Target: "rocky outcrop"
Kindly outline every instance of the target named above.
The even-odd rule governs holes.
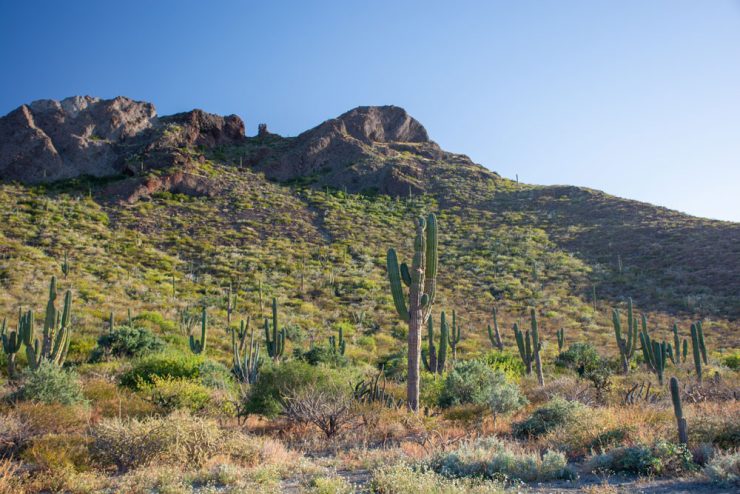
[[[244,139],[244,123],[236,116],[223,117],[206,113],[200,110],[158,118],[153,104],[122,97],[106,100],[85,96],[60,100],[40,100],[20,107],[0,119],[0,179],[34,183],[77,177],[83,175],[110,176],[138,169],[140,163],[145,163],[148,169],[162,167],[188,160],[178,148],[194,146],[213,146],[237,143]]]

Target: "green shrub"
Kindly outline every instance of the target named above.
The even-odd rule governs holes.
[[[485,355],[483,359],[488,366],[494,370],[503,372],[508,380],[515,381],[524,374],[525,368],[521,358],[515,354],[507,352],[492,351]]]
[[[347,366],[349,361],[345,356],[333,351],[328,346],[315,346],[307,351],[303,351],[299,348],[294,349],[294,357],[315,366],[318,365],[328,365],[334,367],[343,367]]]
[[[346,374],[342,375],[338,371],[325,367],[317,367],[301,361],[290,361],[273,366],[265,366],[261,371],[257,381],[251,388],[246,398],[243,409],[244,413],[258,414],[270,417],[276,417],[283,409],[282,399],[290,392],[296,392],[311,385],[321,386],[347,386],[350,379]]]
[[[420,404],[425,407],[433,408],[439,405],[440,398],[444,389],[445,381],[444,375],[440,376],[440,375],[423,372],[420,376]]]
[[[495,371],[481,361],[475,360],[458,362],[452,371],[447,374],[439,402],[440,406],[445,407],[467,404],[476,405],[488,405],[494,393],[502,392],[500,388],[508,388],[503,393],[511,390],[503,372]]]
[[[553,430],[558,427],[563,426],[576,419],[578,413],[584,409],[584,406],[578,402],[565,400],[559,397],[557,397],[534,411],[528,418],[513,425],[512,430],[515,437],[520,438],[531,438],[543,435]]]
[[[134,389],[146,384],[153,384],[153,379],[155,376],[161,378],[167,377],[174,378],[182,378],[194,380],[199,378],[200,371],[200,367],[203,362],[203,358],[198,356],[186,354],[172,353],[164,353],[146,356],[139,360],[134,364],[133,368],[124,374],[121,379],[121,384]]]
[[[77,373],[65,370],[58,366],[48,362],[42,362],[36,370],[26,368],[22,374],[22,385],[15,395],[18,399],[49,404],[56,403],[67,405],[86,402]]]
[[[430,469],[422,467],[416,468],[403,463],[388,466],[384,466],[374,471],[371,483],[371,492],[379,494],[416,494],[420,493],[429,494],[500,494],[505,491],[500,484],[482,479],[448,479]]]
[[[596,350],[591,344],[578,342],[571,345],[567,351],[560,353],[556,360],[556,365],[568,368],[578,373],[579,377],[591,381],[596,389],[598,398],[603,399],[605,394],[611,386],[611,380],[612,371],[608,361],[602,358]]]
[[[704,473],[713,482],[725,485],[733,485],[740,486],[740,452],[737,451],[733,452],[718,453],[712,458],[704,469]]]
[[[215,389],[230,389],[233,383],[233,375],[227,367],[219,362],[211,360],[205,360],[198,366],[198,374],[202,385],[208,388]]]
[[[202,410],[209,404],[210,396],[208,389],[199,383],[188,379],[167,377],[152,376],[152,384],[145,383],[139,388],[148,398],[153,403],[160,408],[169,412],[178,409],[185,409],[196,412]]]
[[[734,371],[740,370],[740,351],[735,353],[724,357],[722,361],[725,366]]]
[[[571,479],[575,477],[574,472],[567,467],[567,460],[561,452],[547,451],[542,457],[537,453],[526,452],[514,445],[509,445],[496,438],[490,437],[464,443],[455,450],[440,453],[430,461],[430,466],[437,472],[447,477],[475,477],[500,480],[515,479],[528,482],[537,481],[546,481],[556,479]]]
[[[118,326],[114,331],[104,334],[98,338],[97,346],[94,350],[90,358],[91,362],[97,362],[109,357],[138,357],[164,349],[164,342],[147,329],[138,327]]]
[[[310,489],[307,493],[312,494],[351,494],[355,493],[355,489],[353,487],[348,481],[341,477],[335,476],[330,477],[326,476],[313,478],[309,485]]]
[[[675,444],[663,441],[658,441],[653,446],[639,445],[617,448],[591,458],[588,463],[589,471],[599,471],[620,472],[641,475],[658,475],[677,474],[696,470],[697,466],[693,462],[691,453],[685,445]]]
[[[493,415],[494,419],[494,424],[498,415],[507,415],[520,409],[528,403],[526,397],[521,394],[519,387],[515,384],[504,381],[499,381],[491,390],[489,395],[487,404]]]

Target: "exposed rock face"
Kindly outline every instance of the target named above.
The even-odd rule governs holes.
[[[167,166],[179,160],[173,155],[178,147],[203,145],[207,147],[238,142],[244,138],[244,124],[237,116],[221,117],[198,110],[157,119],[155,107],[150,103],[136,101],[123,97],[106,100],[85,96],[67,98],[63,100],[41,100],[22,106],[0,119],[0,179],[34,183],[77,177],[81,175],[104,176],[116,175],[129,169],[131,158],[137,156],[139,161],[146,159],[149,167]]]

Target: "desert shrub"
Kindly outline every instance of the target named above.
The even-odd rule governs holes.
[[[634,427],[628,426],[619,426],[621,427],[612,428],[600,433],[587,445],[587,449],[595,451],[604,451],[610,448],[624,444],[629,438],[634,431]]]
[[[290,419],[299,423],[309,423],[316,426],[330,439],[338,433],[354,419],[353,402],[351,395],[346,387],[328,386],[319,387],[314,383],[301,388],[290,390],[282,400],[285,414]]]
[[[111,332],[104,334],[98,338],[97,346],[93,351],[90,357],[90,362],[97,362],[105,359],[109,357],[139,357],[144,355],[162,350],[164,347],[164,342],[149,330],[145,328],[124,326],[119,326]]]
[[[76,373],[67,370],[48,362],[42,362],[36,370],[26,368],[22,374],[22,385],[15,395],[18,399],[49,404],[54,403],[69,405],[85,402],[81,384]]]
[[[420,376],[420,404],[424,407],[432,408],[438,406],[445,384],[445,378],[436,374],[432,374],[424,371]]]
[[[403,463],[398,463],[388,466],[384,466],[374,471],[371,483],[371,491],[378,494],[416,494],[422,492],[426,494],[499,494],[503,492],[502,486],[498,483],[476,479],[448,479],[430,469],[422,467],[416,468]]]
[[[716,454],[707,464],[703,471],[708,478],[712,481],[719,484],[740,486],[740,451],[726,452]]]
[[[659,441],[651,446],[639,445],[617,448],[591,458],[588,463],[589,471],[599,471],[620,472],[641,475],[664,475],[688,472],[697,468],[692,459],[692,455],[686,446],[663,441]]]
[[[507,380],[514,381],[519,378],[524,374],[525,369],[521,359],[518,355],[509,352],[491,351],[483,357],[483,361],[491,368],[496,371],[499,371],[505,374]]]
[[[351,494],[355,493],[355,490],[349,482],[341,477],[337,476],[323,476],[312,479],[309,485],[309,494]]]
[[[349,362],[347,358],[327,346],[318,345],[306,351],[303,351],[299,348],[294,349],[294,357],[315,366],[318,365],[326,365],[334,367],[343,367],[347,366]]]
[[[582,379],[570,376],[562,376],[545,382],[545,386],[534,386],[527,388],[527,397],[531,403],[541,403],[546,402],[558,397],[570,401],[576,401],[588,405],[592,404],[597,401],[595,389],[588,383],[584,382]]]
[[[594,385],[599,399],[603,400],[605,394],[609,389],[611,385],[611,376],[612,374],[609,362],[602,358],[593,346],[587,343],[578,342],[571,345],[567,351],[560,353],[556,360],[556,365],[568,368],[578,373],[579,377],[589,380]]]
[[[230,369],[219,362],[211,360],[204,360],[198,367],[198,374],[201,384],[207,388],[216,389],[230,389],[233,383],[233,376]]]
[[[121,378],[121,384],[134,389],[147,384],[153,384],[153,377],[157,377],[162,378],[167,377],[172,378],[197,379],[200,373],[200,367],[203,362],[203,358],[192,355],[175,353],[161,353],[146,356],[135,362],[133,368],[124,374]]]
[[[448,477],[479,477],[500,480],[516,479],[524,481],[544,481],[556,479],[569,479],[574,478],[574,474],[567,466],[567,460],[561,452],[547,451],[542,457],[537,453],[526,452],[513,445],[509,445],[495,438],[491,437],[467,442],[455,450],[440,453],[430,461],[430,465],[436,472]]]
[[[522,438],[528,438],[537,437],[545,434],[576,419],[578,412],[582,411],[584,407],[580,403],[572,401],[568,401],[561,398],[554,398],[553,400],[538,408],[525,420],[513,424],[512,431],[515,437]]]
[[[198,382],[192,380],[181,378],[164,377],[152,376],[152,384],[143,383],[140,389],[149,400],[158,407],[169,412],[178,409],[186,409],[194,412],[203,410],[209,404],[210,398],[209,390]]]
[[[311,385],[319,387],[346,386],[349,378],[330,368],[313,366],[301,361],[289,361],[276,366],[266,366],[261,372],[256,383],[252,385],[246,397],[243,409],[244,413],[258,414],[273,417],[277,415],[283,411],[283,398],[289,393],[296,392]]]
[[[465,404],[484,405],[488,403],[494,388],[505,385],[506,379],[503,373],[495,371],[479,360],[459,361],[451,372],[447,374],[439,402],[440,406],[446,407]]]
[[[246,466],[288,464],[295,461],[295,457],[279,443],[270,439],[249,436],[237,431],[221,430],[215,420],[195,417],[184,411],[177,411],[165,417],[150,417],[142,420],[134,419],[103,419],[92,428],[90,450],[91,456],[103,466],[114,465],[121,472],[154,463],[172,465],[188,464],[198,467],[214,456],[224,457]]]
[[[514,412],[522,408],[529,401],[521,394],[518,385],[504,381],[499,381],[491,390],[489,395],[487,404],[493,416],[495,422],[498,415],[506,415]]]
[[[31,462],[37,467],[50,470],[57,469],[71,468],[75,470],[84,470],[89,468],[90,462],[86,439],[83,435],[63,433],[65,434],[48,434],[34,438],[23,451],[21,457],[24,461]]]
[[[725,366],[734,371],[740,370],[740,352],[736,352],[723,358],[722,361]]]

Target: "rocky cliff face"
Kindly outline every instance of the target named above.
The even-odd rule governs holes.
[[[125,97],[104,100],[87,96],[60,100],[40,100],[20,107],[0,119],[0,178],[28,183],[37,183],[90,175],[100,177],[115,175],[133,170],[142,163],[156,167],[177,162],[174,156],[180,146],[209,146],[238,143],[244,138],[244,123],[236,116],[222,117],[197,110],[168,117],[157,118],[156,110],[151,103],[135,101]]]

